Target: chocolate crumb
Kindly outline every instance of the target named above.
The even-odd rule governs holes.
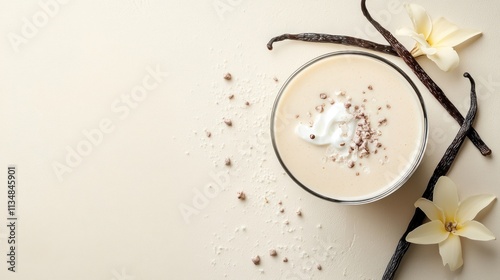
[[[209,131],[204,132],[206,133],[206,137],[209,138],[212,136],[211,132]]]
[[[296,113],[295,118],[299,118],[300,116],[301,115],[297,114]]]
[[[321,93],[320,96],[321,99],[326,99],[327,97],[328,96],[324,93]]]
[[[393,107],[389,104],[387,104],[386,107],[387,109],[391,109]]]
[[[280,201],[282,200],[278,201],[278,205],[282,205],[282,201]]]
[[[350,159],[347,163],[347,165],[349,168],[353,168],[355,165],[353,161],[351,160]]]
[[[231,100],[234,98],[234,94],[231,94],[227,97]]]
[[[230,158],[226,158],[225,161],[225,165],[227,166],[231,166],[232,163]]]
[[[369,85],[368,88],[369,90],[373,90],[373,86],[371,85]]]
[[[288,262],[288,258],[286,257],[284,257],[283,260],[283,262],[286,262],[284,263]]]
[[[249,101],[246,101],[245,104],[247,106],[251,105],[250,104]]]
[[[379,126],[384,125],[387,123],[387,119],[385,118],[381,119],[378,121],[378,124]]]
[[[343,142],[339,144],[341,147],[345,146],[345,142]]]
[[[296,212],[296,213],[298,216],[302,216],[302,213],[300,207]]]
[[[252,263],[253,261],[254,265],[259,265],[260,263],[260,256],[256,255],[258,256],[256,256],[252,258]]]
[[[271,249],[269,252],[270,256],[274,257],[278,255],[276,250],[275,249]]]
[[[237,193],[237,198],[240,200],[245,200],[246,198],[246,194],[242,191],[238,192]]]
[[[276,82],[278,82],[278,78],[277,77],[273,77],[273,80]]]
[[[315,135],[314,134],[310,134],[310,139],[315,139]]]
[[[316,266],[318,270],[322,270],[322,266],[320,264],[316,264],[318,265]]]
[[[226,80],[231,80],[232,79],[232,75],[230,73],[226,73],[223,78]]]
[[[232,121],[229,119],[224,119],[224,123],[228,126],[232,126]]]
[[[284,211],[284,208],[282,208],[278,211],[280,211],[280,213],[284,213],[285,209]]]
[[[358,172],[356,172],[356,176],[359,176],[361,174]]]

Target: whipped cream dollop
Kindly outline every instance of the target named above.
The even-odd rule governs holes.
[[[327,152],[327,157],[334,153],[342,157],[348,156],[351,142],[355,133],[357,121],[352,113],[348,109],[343,102],[337,102],[323,112],[317,115],[314,120],[312,126],[305,124],[299,124],[296,128],[296,133],[299,137],[308,142],[315,145],[329,145]]]

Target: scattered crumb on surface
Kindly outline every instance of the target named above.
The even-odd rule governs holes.
[[[259,255],[256,256],[252,258],[252,263],[253,261],[254,265],[259,265],[261,260]]]

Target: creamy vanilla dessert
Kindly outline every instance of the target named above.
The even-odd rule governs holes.
[[[272,125],[273,145],[281,163],[291,177],[300,185],[310,192],[326,199],[353,204],[370,202],[381,198],[396,190],[406,181],[416,168],[422,158],[427,138],[427,123],[425,111],[420,94],[409,78],[389,62],[370,54],[359,52],[341,52],[326,55],[308,63],[291,76],[280,91],[273,110]]]

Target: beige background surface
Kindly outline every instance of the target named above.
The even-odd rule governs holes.
[[[428,150],[420,168],[404,187],[386,199],[364,206],[343,206],[320,200],[299,188],[286,176],[275,157],[269,138],[269,117],[273,101],[282,83],[299,66],[318,55],[347,48],[343,46],[287,42],[278,44],[271,53],[264,46],[272,36],[287,32],[321,32],[352,35],[384,42],[362,16],[358,1],[294,0],[253,1],[239,0],[176,1],[143,0],[72,1],[58,1],[46,11],[35,1],[0,1],[0,165],[1,169],[0,210],[0,279],[338,279],[379,279],[414,210],[413,203],[421,194],[433,169],[458,128],[423,86],[410,74],[423,93],[429,113],[431,127]],[[497,115],[500,102],[498,3],[494,1],[427,1],[418,1],[435,18],[442,15],[461,26],[482,30],[484,34],[478,41],[458,50],[462,61],[456,70],[445,74],[424,57],[418,60],[463,112],[467,111],[469,86],[461,74],[468,70],[478,83],[479,111],[475,127],[493,150],[493,156],[484,157],[467,141],[449,175],[458,184],[461,198],[480,193],[499,194],[499,132]],[[500,243],[462,240],[465,266],[454,273],[442,266],[437,246],[411,246],[399,270],[398,279],[496,279],[500,273]],[[18,166],[17,273],[7,271],[7,201],[6,170],[10,163]],[[369,10],[391,31],[411,24],[399,0],[377,1],[368,1]],[[500,237],[500,211],[496,202],[477,218]],[[250,259],[257,254],[263,259],[260,266],[254,266]],[[397,58],[385,56],[408,72],[408,68]],[[247,201],[236,199],[236,191],[247,192]],[[267,255],[270,247],[278,251],[278,259]],[[221,77],[228,71],[234,78],[229,83]],[[222,118],[231,118],[234,126],[227,128]],[[232,167],[224,166],[225,157],[231,157]],[[80,157],[70,154],[79,149],[84,155]],[[304,214],[301,218],[294,213],[299,207]],[[88,142],[86,134],[93,135],[94,143]],[[402,40],[410,48],[413,42]]]

